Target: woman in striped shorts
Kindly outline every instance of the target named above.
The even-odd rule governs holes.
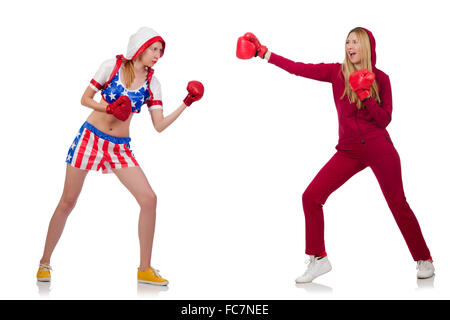
[[[163,110],[160,86],[152,68],[164,54],[165,42],[153,29],[143,27],[130,37],[126,56],[121,55],[106,61],[102,64],[82,96],[81,104],[94,110],[81,128],[70,147],[66,160],[67,164],[66,175],[63,193],[50,222],[43,254],[37,275],[38,281],[50,281],[50,259],[54,249],[63,231],[67,218],[74,207],[83,185],[86,176],[89,170],[100,170],[104,173],[113,172],[136,199],[140,207],[138,233],[140,245],[140,265],[138,269],[138,281],[158,285],[167,285],[168,281],[160,276],[157,270],[151,267],[151,259],[156,213],[156,196],[130,149],[129,126],[134,113],[139,113],[143,104],[147,105],[155,128],[159,133],[171,125],[190,104],[203,96],[203,85],[197,81],[190,81],[187,88],[188,94],[181,105],[173,112],[167,116],[163,116]],[[94,96],[100,90],[102,98],[100,102],[94,101]]]

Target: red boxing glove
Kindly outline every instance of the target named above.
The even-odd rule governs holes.
[[[236,50],[236,56],[240,59],[249,59],[255,57],[256,55],[257,50],[255,45],[246,38],[242,36],[238,38]]]
[[[108,105],[106,109],[106,113],[114,115],[116,118],[122,121],[126,121],[130,115],[132,111],[132,108],[130,99],[126,96],[120,96],[120,97],[115,100],[115,101]]]
[[[183,101],[186,106],[190,106],[193,102],[200,100],[202,97],[204,92],[204,88],[201,82],[197,81],[190,81],[187,86],[188,95],[186,97]]]
[[[352,73],[349,77],[349,83],[352,89],[357,95],[360,101],[364,101],[370,96],[370,92],[371,86],[375,78],[375,74],[367,69],[362,69]]]
[[[249,58],[258,56],[263,59],[268,50],[266,46],[261,45],[259,41],[255,35],[249,32],[243,36],[238,39],[236,54],[238,58],[243,59],[249,59]]]

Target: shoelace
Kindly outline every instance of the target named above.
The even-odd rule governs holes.
[[[309,265],[307,267],[307,268],[303,275],[304,276],[310,271],[314,264],[315,260],[315,259],[313,256],[311,259],[311,257],[307,259],[306,259],[304,263]]]
[[[427,263],[428,261],[423,260],[419,260],[417,264],[417,265],[416,269],[418,270],[422,270],[427,269],[428,263]]]
[[[42,270],[48,271],[52,271],[52,269],[50,265],[40,264],[39,269]]]
[[[152,266],[151,268],[153,272],[158,278],[162,278],[159,273],[160,271],[156,269],[155,270]]]

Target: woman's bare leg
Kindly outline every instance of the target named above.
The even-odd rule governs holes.
[[[143,271],[147,270],[151,265],[151,258],[154,234],[155,227],[157,198],[150,185],[144,173],[140,167],[132,167],[128,168],[125,168],[113,170],[116,175],[126,188],[130,191],[137,201],[141,208],[140,212],[138,228],[138,233],[140,244],[140,265],[139,269]]]
[[[50,264],[50,260],[54,249],[62,234],[67,218],[75,206],[77,200],[88,172],[87,170],[83,170],[67,165],[65,182],[62,196],[52,217],[50,222],[43,255],[40,261],[41,264]]]

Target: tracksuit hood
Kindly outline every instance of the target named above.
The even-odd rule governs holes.
[[[368,36],[370,41],[371,51],[371,58],[372,68],[375,68],[376,62],[376,44],[375,39],[371,31],[365,28],[361,27],[361,29],[365,30]]]

